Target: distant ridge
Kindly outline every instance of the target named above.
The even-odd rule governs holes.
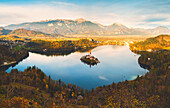
[[[155,35],[166,34],[170,34],[170,29],[169,29],[166,27],[161,26],[153,29],[147,29],[133,28],[129,28],[123,25],[124,24],[115,23],[111,25],[107,26],[105,26],[101,24],[93,22],[87,20],[82,18],[77,18],[79,19],[71,20],[65,19],[47,20],[37,22],[33,22],[17,24],[12,24],[4,27],[7,29],[13,30],[17,29],[22,28],[29,30],[33,30],[43,32],[48,34],[52,34],[71,35],[100,35],[105,36],[124,35],[143,35],[141,36],[150,35]]]
[[[8,30],[1,27],[0,30],[0,36],[4,35],[2,36],[4,37],[5,35],[6,39],[8,37],[18,38],[22,37],[31,38],[38,38],[36,37],[41,38],[46,38],[50,37],[48,38],[53,37],[64,37],[62,35],[56,34],[49,34],[37,31],[29,30],[22,28],[21,28],[14,30]]]
[[[12,30],[5,29],[2,27],[0,27],[0,35],[6,35],[12,31]]]
[[[29,30],[22,28],[21,29],[17,29],[10,32],[8,35],[12,35],[21,36],[34,37],[56,37],[59,35],[55,34],[53,35],[44,33],[37,31]]]

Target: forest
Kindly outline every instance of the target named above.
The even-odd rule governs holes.
[[[61,80],[57,81],[52,80],[50,76],[46,76],[41,70],[34,66],[33,67],[29,67],[22,72],[20,72],[16,69],[12,70],[11,71],[10,73],[2,72],[0,74],[1,74],[0,81],[0,100],[1,98],[0,106],[4,107],[8,106],[9,107],[36,107],[34,106],[41,107],[42,107],[63,106],[75,104],[82,104],[81,100],[83,96],[88,95],[89,95],[89,91],[85,90],[86,92],[84,93],[83,89],[75,85],[71,84],[67,84],[67,85],[63,82]]]
[[[6,65],[11,63],[12,62],[17,62],[28,56],[28,54],[27,50],[23,49],[24,48],[19,48],[18,45],[14,46],[13,43],[5,42],[8,44],[0,44],[0,66],[3,66],[5,64]]]
[[[147,65],[151,68],[148,73],[147,73],[143,76],[138,76],[135,80],[129,81],[125,80],[116,84],[114,83],[108,86],[99,87],[95,89],[95,92],[93,98],[91,102],[92,106],[97,107],[120,107],[118,108],[127,107],[132,107],[137,108],[135,107],[147,108],[145,107],[167,108],[169,107],[170,93],[170,87],[169,83],[170,79],[169,75],[170,75],[169,67],[170,63],[170,57],[169,59],[170,53],[170,52],[166,50],[164,51],[157,52],[151,53],[147,53],[139,58],[139,63],[141,62]],[[148,58],[152,58],[148,60]]]
[[[92,39],[91,40],[87,39],[79,39],[81,40],[73,41],[68,40],[60,41],[53,41],[37,40],[33,40],[29,42],[25,45],[25,49],[26,49],[31,52],[33,52],[49,55],[62,55],[71,54],[69,53],[77,51],[82,52],[87,51],[94,48],[95,47],[99,45],[97,42]]]

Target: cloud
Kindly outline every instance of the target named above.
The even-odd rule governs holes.
[[[27,22],[37,21],[51,19],[64,19],[62,18],[71,19],[81,17],[82,17],[80,13],[79,12],[74,10],[75,9],[70,9],[70,7],[66,8],[55,6],[39,4],[40,5],[35,4],[37,5],[5,5],[0,4],[0,26],[4,26],[9,24],[13,24]]]
[[[150,15],[145,15],[141,21],[142,22],[136,23],[140,26],[143,26],[149,28],[150,27],[163,26],[170,27],[170,14],[163,13],[157,14],[158,13]]]
[[[52,1],[51,3],[59,5],[72,6],[77,6],[75,4],[71,3],[64,2],[60,2]]]
[[[107,81],[109,80],[107,78],[103,76],[99,76],[99,79]]]
[[[146,19],[146,22],[157,22],[161,21],[165,21],[169,18],[153,18],[151,19]]]

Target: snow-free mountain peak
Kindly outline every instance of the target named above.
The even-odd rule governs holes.
[[[87,20],[83,18],[79,18],[74,20],[64,19],[46,20],[42,22],[35,22],[16,24],[12,24],[5,27],[5,29],[15,30],[16,29],[20,28],[24,28],[28,30],[40,31],[41,32],[51,34],[71,35],[99,35],[104,36],[125,35],[144,35],[142,36],[151,35],[170,34],[170,29],[161,26],[153,29],[141,29],[129,28],[122,24],[118,23],[114,23],[111,25],[105,26],[101,24]]]

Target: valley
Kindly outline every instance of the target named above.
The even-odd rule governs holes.
[[[60,80],[61,77],[58,73],[59,79],[54,78],[56,70],[64,71],[59,64],[63,64],[64,67],[64,61],[60,63],[58,60],[63,61],[60,59],[56,59],[59,63],[55,70],[52,70],[53,74],[49,74],[47,70],[43,72],[40,68],[29,64],[26,66],[33,66],[31,67],[26,67],[21,65],[22,62],[25,64],[23,59],[23,61],[13,66],[19,69],[12,69],[10,66],[4,69],[5,70],[1,69],[0,85],[0,98],[1,100],[0,105],[3,106],[20,105],[26,107],[55,107],[53,106],[71,107],[122,107],[126,106],[131,107],[160,107],[168,107],[168,102],[169,96],[167,96],[169,87],[168,83],[169,79],[169,40],[169,35],[161,35],[156,37],[147,39],[144,41],[136,40],[130,43],[130,49],[137,54],[127,57],[131,59],[139,54],[142,55],[138,58],[137,62],[139,62],[140,66],[149,70],[149,72],[138,75],[132,79],[127,80],[127,74],[125,74],[126,78],[122,80],[120,79],[109,84],[104,84],[95,88],[89,89],[85,89],[79,86],[80,84],[70,84],[71,78],[68,82],[65,80]],[[71,59],[70,63],[74,60],[74,63],[77,59],[72,59],[74,56],[70,55],[77,54],[76,51],[84,53],[90,51],[98,56],[101,61],[99,65],[98,67],[103,67],[100,64],[106,63],[111,63],[111,61],[103,62],[106,58],[102,60],[102,55],[106,54],[97,55],[103,52],[107,52],[107,46],[102,45],[118,45],[113,38],[111,39],[112,43],[106,38],[96,40],[89,38],[91,39],[82,39],[58,41],[43,40],[38,40],[34,39],[29,41],[10,41],[1,40],[1,48],[8,47],[8,52],[7,49],[2,49],[1,52],[2,57],[5,57],[3,61],[10,61],[9,63],[16,60],[20,60],[24,55],[30,51],[33,52],[34,58],[34,51],[35,53],[48,55],[51,59],[51,55],[58,57],[62,57],[63,55],[71,56]],[[117,49],[117,51],[122,51],[118,48],[124,48],[127,46],[115,46],[113,51]],[[44,56],[40,57],[36,56],[38,57],[31,59],[37,62],[38,58],[42,58],[41,62],[45,60]],[[99,76],[100,80],[96,82],[98,82],[102,79],[105,83],[109,80],[105,77]],[[50,67],[51,63],[50,65],[44,63],[39,65],[40,67],[45,66]],[[91,68],[86,67],[89,71],[96,72],[92,69],[97,69],[97,67]],[[67,72],[80,72],[75,69]],[[151,52],[147,51],[147,47],[152,48]],[[117,67],[122,65],[124,63],[121,63],[116,66],[116,64],[112,64]],[[123,45],[127,44],[123,38]],[[19,101],[23,101],[26,103],[16,103]],[[114,67],[114,71],[111,68],[111,72],[116,72]],[[126,55],[117,54],[121,56],[121,58]],[[8,73],[4,71],[9,68]],[[109,72],[107,69],[102,72]],[[134,46],[139,50],[134,50]],[[81,66],[78,65],[78,67],[84,66],[82,63]],[[108,68],[108,64],[104,67]],[[122,70],[118,67],[118,71]],[[129,69],[129,68],[124,66],[124,68]],[[117,60],[114,58],[110,60]],[[45,67],[41,69],[46,70]],[[82,78],[83,83],[84,74]],[[67,80],[70,78],[66,76]],[[112,51],[110,48],[108,51]],[[131,67],[130,63],[125,63],[130,65]],[[72,70],[69,67],[68,70]],[[75,81],[81,82],[79,81],[76,79]],[[103,49],[100,51],[101,47]],[[100,52],[97,54],[98,50]],[[109,56],[108,60],[111,58]],[[87,70],[84,71],[87,73]],[[85,78],[84,82],[85,81],[87,83]],[[120,38],[117,40],[121,40]],[[156,43],[156,47],[154,47]],[[12,53],[12,57],[10,53]],[[130,73],[131,69],[128,73]],[[98,47],[95,49],[93,48]],[[61,59],[65,60],[64,58]]]
[[[95,107],[107,108],[118,107],[120,108],[125,107],[169,107],[169,83],[169,70],[170,60],[169,56],[170,40],[169,29],[163,27],[159,27],[155,29],[146,30],[140,29],[131,29],[121,24],[116,23],[109,26],[104,26],[84,19],[68,20],[59,19],[57,20],[45,21],[19,24],[17,25],[13,24],[0,29],[0,107],[40,107],[69,107],[73,108],[76,107],[80,108]],[[96,65],[90,65],[79,60],[90,53],[101,61]],[[160,33],[162,35],[155,36]]]

